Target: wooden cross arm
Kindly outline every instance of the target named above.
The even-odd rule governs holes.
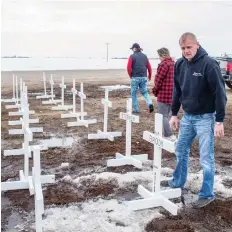
[[[176,143],[177,142],[173,142],[169,140],[159,136],[159,135],[151,133],[148,131],[144,131],[143,134],[143,139],[153,144],[154,144],[160,148],[168,151],[172,153],[175,153]]]

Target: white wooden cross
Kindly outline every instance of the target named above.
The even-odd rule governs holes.
[[[104,106],[104,120],[103,131],[99,130],[98,129],[97,134],[88,134],[88,139],[107,139],[111,141],[114,141],[114,137],[117,137],[122,136],[122,132],[109,132],[107,131],[108,117],[108,107],[112,107],[112,102],[108,100],[109,91],[113,90],[109,87],[106,87],[105,90],[105,98],[101,100],[101,101]]]
[[[28,166],[27,157],[31,157],[31,149],[29,145],[29,142],[32,141],[32,132],[42,132],[43,130],[43,128],[29,128],[29,123],[33,123],[33,120],[39,120],[37,119],[29,119],[29,111],[27,95],[27,88],[25,85],[23,88],[22,101],[23,107],[22,111],[23,115],[23,119],[22,117],[19,122],[15,123],[15,125],[22,125],[22,130],[20,129],[19,131],[18,129],[14,130],[10,130],[9,133],[11,134],[15,133],[19,134],[19,133],[23,132],[24,136],[24,141],[23,145],[21,149],[5,150],[4,152],[4,156],[19,155],[23,155],[26,157],[25,160],[25,173],[28,173]],[[40,129],[39,130],[39,131],[36,130]]]
[[[43,77],[44,91],[44,95],[38,96],[36,96],[36,99],[45,99],[54,98],[55,96],[53,93],[53,86],[51,85],[52,93],[49,95],[47,94],[46,83],[46,77],[44,71],[43,73]],[[52,79],[52,73],[51,75],[51,79]],[[50,80],[50,84],[51,84],[51,80]],[[54,86],[54,81],[53,84]]]
[[[15,80],[15,89],[16,95],[13,90],[13,95],[15,94],[14,102],[11,98],[10,100],[8,99],[7,98],[5,102],[13,102],[16,104],[6,105],[5,108],[8,109],[16,109],[20,107],[19,101],[20,102],[18,91],[18,79],[16,75]],[[22,80],[20,78],[20,87],[21,89],[21,84]],[[14,75],[13,77],[13,84],[14,82]],[[14,87],[13,88],[14,90]]]
[[[22,116],[24,111],[24,106],[27,107],[29,107],[29,104],[26,102],[27,100],[28,99],[23,96],[28,93],[26,93],[26,88],[24,87],[26,87],[24,82],[20,82],[20,100],[21,104],[20,105],[20,110],[16,113],[20,112],[22,112]],[[8,125],[22,125],[23,120],[16,120],[14,121],[8,121]],[[29,123],[34,123],[32,124],[39,123],[39,119],[29,119]],[[31,112],[32,111],[29,111],[29,115]],[[17,112],[13,112],[15,113]]]
[[[20,87],[21,85],[20,90],[20,107],[18,111],[13,112],[9,112],[9,116],[22,116],[23,114],[24,104],[25,106],[24,100],[25,84],[25,82],[21,82]],[[9,125],[21,125],[21,121],[9,121]],[[30,118],[29,123],[37,123],[38,120],[31,119]],[[29,111],[29,114],[35,114],[35,111]],[[26,107],[28,105],[29,107],[28,103],[26,103]]]
[[[67,125],[68,127],[79,126],[83,126],[88,127],[89,124],[93,124],[98,122],[97,121],[96,119],[86,119],[83,117],[87,115],[87,112],[84,112],[84,101],[86,98],[86,94],[84,94],[83,85],[83,83],[81,83],[80,92],[78,92],[78,96],[80,97],[81,105],[81,111],[79,112],[74,114],[77,120],[78,121],[72,122],[68,122]],[[62,118],[67,118],[67,115],[63,114],[65,115],[61,115]],[[71,114],[68,114],[68,118],[70,115]],[[75,91],[74,88],[73,91]],[[73,113],[72,114],[73,116]]]
[[[174,153],[175,149],[176,143],[166,139],[162,137],[163,125],[163,115],[155,113],[155,132],[154,134],[147,131],[144,131],[143,135],[143,139],[153,144],[154,144],[153,172],[152,192],[140,185],[138,187],[138,193],[145,199],[136,200],[128,202],[129,208],[133,210],[138,210],[151,208],[156,207],[160,207],[160,206],[164,208],[172,214],[177,215],[178,206],[172,202],[168,199],[176,198],[181,196],[181,188],[162,190],[160,189],[161,173],[161,160],[162,148],[170,152]]]
[[[15,91],[16,90],[15,86],[16,88],[15,83],[15,76],[13,73],[13,94],[12,99],[1,99],[2,102],[9,103],[16,103],[16,98]]]
[[[71,111],[67,114],[61,114],[61,118],[78,118],[82,115],[80,114],[83,114],[83,116],[87,116],[87,112],[76,112],[76,96],[78,93],[77,89],[76,88],[75,79],[73,79],[73,89],[72,87],[71,91],[73,94],[73,104],[72,111]],[[81,98],[81,101],[83,101],[83,98]]]
[[[50,99],[46,101],[42,101],[42,104],[47,104],[45,105],[52,104],[56,104],[60,102],[61,102],[61,100],[57,100],[53,98],[55,97],[54,90],[54,82],[52,74],[51,75],[50,81],[51,89],[51,99]]]
[[[9,130],[9,134],[25,134],[25,128],[29,127],[29,123],[31,123],[34,121],[29,121],[29,109],[27,93],[27,86],[24,86],[24,90],[23,97],[24,95],[23,106],[22,110],[23,118],[19,120],[21,120],[21,122],[16,125],[18,125],[22,124],[22,129],[15,129]],[[29,129],[32,131],[30,132],[43,132],[43,128],[41,127],[33,127]],[[36,119],[35,121],[37,121]]]
[[[119,153],[116,153],[116,159],[111,159],[107,161],[107,166],[117,166],[128,165],[132,165],[136,167],[141,169],[142,167],[142,161],[146,161],[148,159],[148,155],[146,154],[135,155],[131,155],[131,126],[132,122],[135,123],[139,123],[139,116],[132,115],[132,100],[131,98],[127,100],[127,113],[120,113],[120,119],[126,120],[126,152],[125,156]]]
[[[61,100],[56,100],[56,104],[57,103],[61,102],[61,105],[56,106],[52,107],[52,110],[62,110],[60,111],[64,110],[68,110],[73,108],[73,105],[65,105],[64,102],[64,90],[66,89],[66,85],[64,83],[64,76],[62,76],[62,83],[60,84],[59,85],[61,89]]]
[[[29,175],[20,170],[20,180],[18,181],[13,181],[1,182],[1,191],[18,190],[24,189],[28,189],[30,193],[30,196],[35,195],[34,199],[35,201],[35,216],[36,232],[42,232],[42,216],[44,212],[44,202],[42,190],[42,184],[55,183],[55,176],[53,175],[41,175],[40,154],[40,146],[33,146],[32,148],[33,156],[33,160],[32,175]]]

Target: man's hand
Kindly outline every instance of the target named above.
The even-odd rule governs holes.
[[[223,123],[219,124],[215,124],[215,129],[214,136],[217,138],[222,138],[224,135],[224,127]]]
[[[176,117],[178,116],[172,116],[169,123],[172,130],[174,131],[178,131],[179,130],[180,120]]]

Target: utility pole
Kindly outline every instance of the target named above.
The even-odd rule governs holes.
[[[106,43],[107,47],[107,63],[108,61],[108,47],[109,43]]]

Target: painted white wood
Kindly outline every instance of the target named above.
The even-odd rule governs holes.
[[[54,83],[53,76],[51,73],[50,77],[50,81],[49,81],[51,88],[51,95],[41,96],[37,96],[37,99],[50,98],[52,98],[47,101],[42,101],[42,104],[57,104],[55,103],[54,102],[54,96],[55,98],[54,89]]]
[[[138,210],[151,208],[156,207],[162,207],[174,215],[177,215],[178,207],[172,202],[168,199],[176,198],[181,196],[181,188],[161,190],[160,186],[161,176],[161,163],[162,149],[168,150],[174,153],[175,149],[176,142],[172,142],[162,137],[163,127],[163,115],[155,113],[155,130],[154,134],[144,130],[143,138],[154,145],[153,171],[152,191],[146,190],[143,186],[139,185],[138,188],[138,192],[143,199],[136,200],[128,202],[129,208],[133,210]]]
[[[78,92],[75,87],[75,81],[73,78],[73,86],[72,90],[73,94],[73,104],[72,109],[73,107],[73,111],[68,114],[63,114],[62,113],[61,118],[68,118],[75,117],[77,121],[73,122],[68,122],[67,125],[68,127],[79,126],[83,126],[87,127],[91,124],[93,124],[97,123],[97,120],[95,119],[86,119],[83,117],[87,116],[87,112],[84,112],[84,99],[86,99],[86,94],[84,94],[84,92],[83,83],[80,84],[80,91]],[[80,109],[81,108],[80,112],[76,112],[76,96],[77,94],[80,98],[81,105]]]
[[[52,98],[52,100],[51,100],[52,102],[55,96],[54,92],[53,94],[53,89],[54,83],[52,73],[50,76],[50,80],[49,82],[51,87],[51,91],[50,95],[47,94],[46,83],[46,77],[44,72],[43,74],[44,90],[44,95],[38,96],[36,96],[36,99],[47,99]],[[43,101],[42,104],[44,104]]]
[[[116,159],[111,159],[107,161],[107,166],[117,166],[128,165],[132,165],[136,167],[141,169],[142,167],[142,161],[146,161],[148,159],[148,155],[146,154],[132,155],[131,152],[131,132],[132,122],[135,123],[139,123],[139,116],[132,115],[132,100],[131,98],[127,100],[127,111],[128,112],[124,113],[121,112],[119,117],[127,122],[126,123],[126,152],[125,156],[120,154],[120,157],[117,152],[116,155]]]
[[[44,146],[49,148],[62,147],[71,147],[74,141],[75,140],[71,137],[66,137],[64,138],[54,138],[50,139],[42,140],[39,141],[41,146]]]
[[[22,125],[22,121],[21,120],[18,120],[14,121],[8,121],[8,125]],[[39,119],[29,119],[29,123],[34,124],[39,123]]]
[[[122,85],[113,85],[111,86],[101,86],[101,88],[106,89],[109,91],[117,90],[124,89],[130,89],[131,87],[130,86]]]
[[[104,106],[104,116],[103,131],[99,130],[98,130],[97,134],[88,134],[88,139],[108,139],[110,141],[114,141],[114,138],[117,137],[122,136],[122,132],[109,132],[107,131],[108,125],[108,107],[112,107],[112,103],[109,99],[109,88],[107,87],[101,87],[105,89],[105,98],[100,100],[102,101],[101,102]]]
[[[21,110],[17,112],[9,112],[9,116],[22,116],[23,115],[23,111]],[[35,114],[35,111],[34,110],[30,110],[29,113],[30,114]]]
[[[54,104],[61,103],[60,105],[54,106],[50,109],[60,111],[65,111],[69,110],[73,108],[73,105],[65,105],[64,102],[65,101],[64,96],[64,90],[66,89],[66,85],[64,83],[64,76],[62,76],[62,80],[61,84],[59,84],[60,89],[61,87],[61,99],[59,100],[55,100],[53,99],[49,101],[43,103],[46,104]]]
[[[30,193],[30,195],[35,195],[34,200],[35,198],[35,216],[36,232],[42,232],[42,216],[44,212],[44,200],[42,190],[42,184],[46,183],[46,184],[55,182],[55,176],[53,175],[45,175],[41,176],[40,155],[40,146],[34,146],[32,147],[33,155],[33,161],[32,176],[30,176],[24,175],[24,171],[20,170],[20,181],[1,182],[1,191],[17,190],[24,189],[28,189]]]

